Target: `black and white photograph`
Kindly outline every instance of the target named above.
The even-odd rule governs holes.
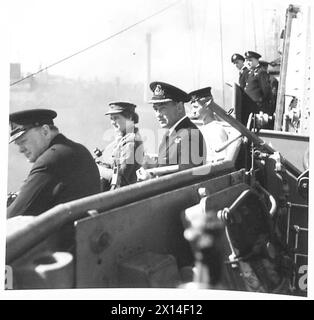
[[[74,297],[76,289],[91,289],[83,292],[128,292],[127,299],[135,299],[139,289],[145,293],[141,300],[164,291],[162,298],[186,298],[212,299],[239,298],[244,293],[246,299],[308,298],[309,198],[311,76],[312,51],[311,40],[313,9],[309,1],[197,0],[62,0],[5,1],[7,57],[1,58],[4,80],[0,90],[8,97],[2,106],[4,163],[2,216],[3,234],[4,294],[24,292],[24,297],[57,293],[61,288],[64,295]],[[197,312],[196,305],[183,311],[191,315]],[[120,306],[115,312],[124,314]]]

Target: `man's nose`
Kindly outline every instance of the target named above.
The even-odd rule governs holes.
[[[155,113],[157,117],[161,117],[162,115],[160,111],[159,110],[155,110]]]
[[[194,105],[192,109],[193,111],[194,112],[199,111],[199,106]]]
[[[26,149],[23,145],[19,145],[18,148],[19,146],[19,151],[20,153],[24,153]]]

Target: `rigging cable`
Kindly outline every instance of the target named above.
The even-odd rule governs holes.
[[[12,83],[10,83],[10,86],[12,86],[38,74],[44,71],[73,57],[80,54],[105,42],[121,34],[142,23],[154,17],[171,8],[183,0],[179,0],[162,9],[149,16],[148,16],[125,28],[104,39],[93,44],[72,54],[53,63],[45,67],[40,69],[36,72],[30,74]]]

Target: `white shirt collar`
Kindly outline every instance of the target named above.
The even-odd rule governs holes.
[[[169,136],[172,134],[175,129],[176,126],[180,123],[186,118],[189,116],[186,115],[184,116],[175,123],[169,130]]]

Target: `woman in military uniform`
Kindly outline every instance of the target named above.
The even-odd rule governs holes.
[[[137,182],[136,170],[140,168],[142,164],[144,156],[144,151],[143,142],[136,125],[138,122],[138,115],[135,111],[136,105],[126,102],[113,102],[109,104],[109,111],[105,114],[110,116],[111,122],[116,134],[116,139],[106,148],[111,150],[111,155],[108,162],[104,162],[97,160],[102,182],[102,187],[103,191],[112,190],[116,188],[131,184]]]

